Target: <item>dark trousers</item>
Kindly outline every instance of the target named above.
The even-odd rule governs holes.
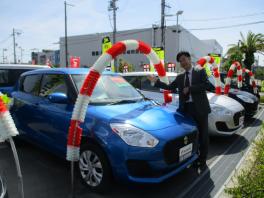
[[[195,111],[195,108],[194,103],[190,102],[192,103],[185,103],[184,111],[192,117],[196,123],[198,128],[199,134],[199,160],[202,161],[206,161],[206,160],[208,153],[209,140],[208,131],[208,114],[204,115],[202,115],[199,113]]]

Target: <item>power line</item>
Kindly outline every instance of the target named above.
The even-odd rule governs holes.
[[[183,29],[181,30],[184,31],[189,31],[206,30],[224,29],[228,28],[244,26],[258,24],[264,23],[264,21],[259,21],[255,22],[241,24],[237,24],[228,26],[215,27],[203,28]],[[85,42],[89,43],[88,42],[98,41],[102,38],[97,37],[99,38],[89,38],[91,39],[83,38],[75,39],[75,41],[69,41],[69,45],[73,45],[82,44]],[[147,27],[146,29],[144,29],[136,31],[125,33],[118,33],[117,32],[118,36],[122,36],[133,35],[133,34],[145,32],[149,30]]]
[[[200,28],[186,29],[191,31],[202,30],[211,30],[220,29],[224,29],[236,27],[246,26],[251,25],[264,23],[264,21],[258,21],[254,22],[246,23],[242,24],[238,24],[226,26],[213,27],[205,28]]]
[[[7,41],[9,41],[7,40],[13,36],[11,35],[10,34],[7,38],[1,41],[0,40],[0,44],[2,44],[6,42]]]
[[[264,12],[259,12],[261,13],[255,13],[244,15],[240,15],[232,16],[217,18],[199,19],[187,19],[181,21],[188,22],[202,22],[213,21],[228,20],[232,19],[243,18],[253,16],[263,15],[264,13]],[[171,21],[176,21],[174,20],[168,20]]]
[[[72,45],[83,44],[86,42],[89,43],[87,42],[100,41],[101,39],[101,37],[96,37],[98,38],[83,38],[77,39],[74,41],[69,41],[68,45]],[[142,30],[130,32],[124,33],[117,33],[118,36],[122,36],[133,35],[133,34],[145,32],[149,30],[150,29],[142,29]],[[104,35],[103,33],[102,36]]]

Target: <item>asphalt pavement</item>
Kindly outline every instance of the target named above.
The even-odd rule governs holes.
[[[262,105],[257,115],[247,121],[244,128],[237,134],[230,137],[215,137],[210,139],[209,154],[207,162],[209,169],[204,172],[200,175],[192,168],[187,169],[175,176],[160,184],[143,185],[128,183],[123,183],[113,182],[112,188],[110,192],[106,194],[97,194],[89,192],[85,185],[79,181],[77,175],[76,186],[76,198],[130,198],[134,197],[155,198],[200,197],[213,197],[216,195],[247,149],[256,136],[264,117],[264,110]],[[17,146],[18,153],[20,160],[24,183],[25,198],[65,198],[69,197],[70,189],[70,168],[69,163],[50,154],[30,144],[21,142]],[[7,181],[9,194],[10,198],[19,198],[17,187],[18,182],[16,176],[15,166],[13,156],[8,143],[0,144],[0,171],[4,172],[5,177]]]

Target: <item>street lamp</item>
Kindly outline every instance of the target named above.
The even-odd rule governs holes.
[[[176,22],[177,20],[176,27],[176,34],[177,38],[176,49],[176,51],[177,49],[176,54],[179,53],[179,41],[180,43],[179,35],[180,31],[179,33],[178,21],[179,15],[182,15],[183,13],[182,9],[181,11],[180,9],[179,11],[177,11],[176,15],[177,19]]]
[[[156,30],[158,29],[158,25],[154,24],[152,26],[153,33],[152,31],[152,47],[156,47]]]

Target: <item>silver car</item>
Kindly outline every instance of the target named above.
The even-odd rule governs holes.
[[[239,131],[243,127],[244,123],[244,117],[245,111],[243,107],[240,103],[233,99],[229,97],[223,95],[217,96],[216,94],[208,92],[207,95],[210,105],[212,111],[209,115],[208,120],[209,124],[208,126],[210,135],[231,135]],[[164,102],[162,90],[158,88],[152,86],[146,76],[153,75],[158,75],[154,72],[130,72],[120,74],[130,83],[135,87],[140,90],[141,93],[146,97],[157,101],[160,103]],[[170,104],[166,104],[168,107],[177,109],[179,101],[179,94],[172,93],[172,101]],[[171,82],[176,78],[177,74],[175,73],[171,73],[167,72],[168,77],[170,82]]]

